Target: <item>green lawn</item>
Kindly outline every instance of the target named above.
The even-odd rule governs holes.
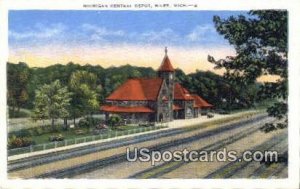
[[[77,134],[76,135],[75,130],[79,130],[77,129],[70,129],[66,131],[63,130],[55,132],[47,133],[35,136],[32,136],[32,140],[37,144],[48,143],[52,141],[49,141],[49,137],[52,136],[56,136],[60,134],[64,137],[65,140],[78,138],[83,137],[89,136],[92,134],[90,133],[88,128],[81,128],[79,129],[83,131],[83,134]]]
[[[108,129],[102,133],[97,135],[93,135],[91,129],[85,128],[80,128],[80,130],[84,131],[80,134],[75,133],[77,132],[75,131],[79,129],[69,129],[68,131],[62,130],[54,132],[45,133],[45,134],[31,136],[31,137],[35,143],[32,147],[28,147],[12,149],[8,152],[10,156],[11,155],[15,155],[25,153],[27,153],[31,151],[37,151],[54,148],[56,147],[60,147],[68,145],[76,144],[98,140],[116,137],[116,136],[120,136],[137,133],[160,129],[167,127],[165,126],[146,127],[126,126],[120,126],[116,128]],[[52,142],[49,141],[49,137],[54,135],[58,135],[60,134],[64,137],[64,141]]]
[[[65,140],[80,138],[86,137],[93,136],[93,127],[87,128],[86,127],[76,128],[66,130],[62,129],[61,125],[58,125],[56,131],[52,131],[51,126],[45,127],[40,127],[24,129],[17,131],[9,132],[9,136],[15,135],[20,137],[24,136],[29,137],[37,144],[48,143],[52,141],[49,140],[50,136],[57,136],[61,134]],[[99,133],[105,138],[110,138],[118,135],[118,136],[150,130],[148,127],[141,127],[125,125],[126,126],[111,127],[105,131]],[[211,121],[200,125],[204,126],[208,124],[211,125],[216,125],[232,121],[256,114],[262,110],[255,112],[245,112],[239,115],[218,120]],[[184,128],[188,130],[193,128],[199,126],[198,124],[194,126]],[[78,130],[81,130],[81,132],[77,133]],[[136,130],[140,128],[141,131]],[[157,128],[160,126],[156,126]]]
[[[7,108],[9,118],[26,118],[31,116],[31,112],[30,110],[21,108],[19,111],[19,113],[16,109],[14,113],[11,108]]]
[[[8,130],[9,132],[18,131],[23,129],[27,129],[31,128],[40,127],[45,125],[49,125],[51,124],[51,120],[39,120],[35,121],[29,117],[25,118],[9,118],[7,124],[8,122]],[[57,119],[55,122],[55,124],[59,125],[63,125],[63,120],[61,119]],[[96,118],[104,119],[104,115],[99,114],[99,115],[94,114],[93,117]],[[72,119],[68,120],[68,124],[73,124],[74,122],[73,118],[72,120],[70,120]],[[77,125],[79,121],[79,120],[83,118],[78,118],[75,121]]]
[[[30,136],[35,143],[32,148],[32,151],[36,151],[58,147],[62,146],[69,145],[98,140],[131,134],[143,132],[160,129],[167,127],[162,125],[158,126],[152,127],[131,126],[127,125],[125,126],[111,127],[104,131],[99,134],[95,135],[93,133],[93,127],[89,128],[84,127],[80,128],[75,128],[67,130],[63,130],[62,127],[58,127],[56,131],[52,132],[51,127],[45,128],[38,128],[43,132],[39,132],[42,134],[36,134],[36,128],[32,128],[26,129],[27,133],[23,131],[26,135],[30,134]],[[223,118],[218,120],[213,120],[206,123],[192,125],[183,129],[187,130],[191,130],[227,123],[251,116],[262,112],[262,110],[258,111],[244,112],[240,114],[230,117]],[[50,136],[57,136],[61,134],[65,140],[56,143],[48,141]],[[29,148],[25,148],[25,152],[22,147],[22,149],[11,150],[8,154],[13,155],[30,152]],[[81,130],[80,134],[77,133],[78,130]],[[12,135],[12,133],[9,134]]]
[[[55,136],[62,135],[65,141],[66,140],[80,138],[87,137],[91,136],[90,137],[94,136],[93,131],[93,127],[88,128],[84,127],[80,128],[76,128],[65,130],[61,128],[57,129],[57,131],[51,131],[45,132],[45,131],[41,134],[34,134],[34,132],[32,132],[33,128],[27,129],[22,131],[30,134],[30,136],[35,143],[37,145],[52,142],[48,140],[50,136]],[[106,130],[95,136],[100,136],[100,135],[105,138],[110,138],[115,136],[119,136],[133,133],[142,132],[151,130],[151,128],[149,127],[126,126],[125,126],[120,126],[116,127],[113,127]],[[18,135],[18,132],[13,132],[15,133],[11,133],[11,135],[13,134]],[[160,126],[156,126],[157,130],[159,128],[164,128]],[[81,130],[80,134],[76,133],[76,131],[77,131]]]

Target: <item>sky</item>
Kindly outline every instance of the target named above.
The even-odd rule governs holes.
[[[128,64],[139,66],[144,66],[158,68],[164,56],[164,48],[168,46],[168,54],[174,67],[182,69],[187,73],[195,72],[196,70],[211,71],[221,74],[221,70],[218,71],[213,69],[213,65],[207,61],[207,56],[212,54],[216,59],[223,58],[229,55],[234,55],[235,51],[223,37],[216,32],[213,21],[213,16],[217,15],[223,18],[227,18],[232,15],[236,16],[241,14],[246,15],[246,11],[85,11],[81,10],[73,11],[44,10],[40,11],[34,10],[15,10],[9,12],[9,61],[15,63],[22,61],[27,63],[30,67],[43,67],[58,63],[62,64],[66,64],[71,61],[80,64],[100,65],[104,67],[117,66]]]

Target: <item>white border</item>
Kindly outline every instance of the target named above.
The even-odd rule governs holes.
[[[97,188],[192,188],[280,188],[295,189],[299,188],[299,148],[300,104],[299,100],[300,96],[300,61],[300,26],[299,21],[300,15],[300,1],[294,0],[254,0],[250,1],[240,0],[217,0],[189,1],[167,0],[162,3],[190,3],[199,5],[197,10],[239,10],[262,9],[287,9],[289,12],[289,129],[289,164],[288,179],[214,179],[177,179],[161,180],[157,179],[147,180],[131,180],[127,179],[119,180],[115,179],[89,180],[84,179],[76,180],[55,180],[51,179],[29,180],[13,180],[7,179],[6,152],[6,70],[6,63],[8,59],[8,10],[42,9],[63,10],[99,10],[97,9],[90,9],[83,8],[82,4],[100,3],[104,4],[121,3],[125,4],[144,3],[148,4],[161,3],[163,2],[158,0],[154,1],[120,0],[109,2],[104,0],[100,1],[90,0],[61,0],[57,1],[51,0],[2,0],[0,3],[1,28],[0,26],[0,81],[1,85],[0,102],[1,106],[0,111],[1,142],[0,155],[1,169],[0,174],[1,178],[0,183],[0,188]],[[185,10],[196,10],[193,7]],[[171,10],[184,10],[180,8]],[[123,10],[135,10],[133,9],[120,9]],[[163,9],[154,9],[158,11]],[[147,9],[138,9],[141,10],[149,10]]]

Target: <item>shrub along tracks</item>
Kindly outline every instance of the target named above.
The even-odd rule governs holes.
[[[40,170],[35,173],[35,169],[39,170],[39,166],[46,166],[51,162],[55,163],[63,160],[67,160],[70,158],[79,157],[84,154],[91,155],[95,152],[103,151],[116,148],[120,146],[128,146],[134,144],[139,144],[146,141],[145,145],[151,140],[157,141],[158,139],[162,139],[167,137],[176,138],[176,140],[170,140],[163,143],[154,144],[149,146],[150,150],[163,150],[180,144],[187,143],[203,138],[212,136],[222,132],[226,132],[246,125],[266,119],[267,115],[263,114],[264,115],[258,115],[251,119],[247,119],[234,123],[229,123],[223,126],[208,131],[197,133],[197,130],[204,127],[190,127],[187,129],[171,129],[158,134],[159,132],[123,139],[119,141],[110,142],[102,144],[88,146],[75,149],[42,156],[28,158],[13,162],[9,165],[10,175],[14,177],[23,177],[27,178],[34,177],[42,178],[51,177],[60,178],[69,177],[103,167],[110,165],[113,163],[119,163],[126,160],[126,154],[122,153],[112,153],[106,156],[108,157],[101,156],[97,157],[90,161],[77,163],[67,166],[61,168],[57,167],[54,169],[50,169],[46,171]],[[25,176],[29,168],[32,174]],[[191,134],[180,139],[180,137],[184,134]],[[19,172],[25,171],[25,174],[14,173],[15,172]]]

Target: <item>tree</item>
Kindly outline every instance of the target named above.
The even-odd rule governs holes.
[[[26,103],[28,99],[28,96],[27,85],[30,78],[30,70],[26,63],[25,63],[19,62],[21,63],[15,64],[8,63],[7,70],[7,81],[8,95],[7,102],[8,104],[11,108],[13,116],[14,117],[17,107],[17,112],[19,112],[21,107],[23,107]]]
[[[242,86],[240,87],[245,89],[248,85],[256,82],[257,78],[263,75],[276,75],[281,77],[274,83],[262,83],[260,91],[260,97],[265,98],[270,98],[278,101],[266,110],[270,114],[268,115],[278,118],[279,122],[278,124],[271,124],[271,127],[267,130],[274,130],[278,128],[283,128],[287,126],[287,57],[287,12],[285,11],[263,10],[265,11],[250,11],[247,17],[241,15],[237,17],[230,16],[232,17],[223,20],[216,15],[213,20],[217,31],[220,35],[223,35],[236,50],[236,56],[229,56],[223,59],[216,61],[212,56],[208,55],[208,61],[214,63],[216,69],[225,68],[226,71],[224,77],[230,81],[234,85]]]
[[[114,127],[120,124],[122,120],[122,118],[118,115],[114,115],[110,116],[108,120],[108,124],[113,127]]]
[[[69,83],[69,87],[72,93],[73,93],[71,103],[71,114],[74,119],[74,125],[75,123],[75,118],[78,117],[91,114],[99,107],[98,96],[96,90],[97,90],[97,86],[96,82],[97,78],[95,74],[87,72],[88,71],[75,71],[77,72],[73,72],[70,78]]]
[[[59,80],[57,80],[48,85],[46,84],[42,86],[39,90],[36,90],[36,93],[33,114],[33,118],[34,120],[41,119],[51,119],[51,124],[53,129],[55,129],[54,126],[55,120],[61,118],[66,118],[69,116],[68,107],[70,106],[71,94],[68,90],[67,87],[62,87]]]

